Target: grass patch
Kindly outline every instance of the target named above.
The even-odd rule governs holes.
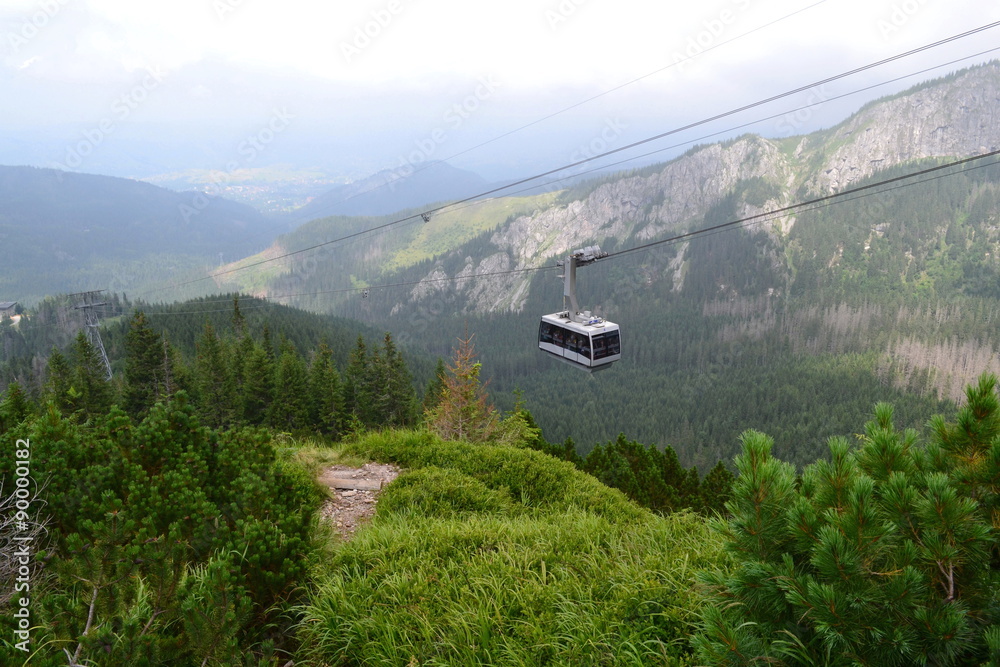
[[[503,490],[515,504],[548,512],[559,512],[575,509],[589,512],[618,521],[642,521],[648,519],[649,513],[633,503],[622,493],[606,486],[593,477],[576,469],[573,465],[537,451],[508,446],[446,442],[425,431],[394,431],[368,435],[357,442],[344,445],[344,452],[384,462],[391,462],[412,470],[431,466],[455,471],[480,482],[488,489]]]
[[[381,516],[396,514],[450,518],[472,513],[510,515],[517,510],[506,488],[492,489],[482,482],[458,471],[431,466],[403,475],[386,489],[379,501],[378,510]]]
[[[694,570],[713,567],[722,550],[700,517],[685,513],[630,526],[587,513],[571,512],[539,517],[470,516],[460,520],[393,515],[376,523],[339,549],[306,609],[300,633],[308,658],[322,664],[407,665],[534,665],[557,664],[591,665],[685,664],[691,655],[687,642],[697,622],[698,597],[694,590]]]
[[[316,584],[298,628],[305,660],[318,664],[409,665],[603,665],[686,664],[692,657],[687,638],[694,632],[699,604],[694,574],[697,569],[716,569],[723,558],[721,543],[699,516],[687,513],[657,517],[567,463],[532,450],[442,441],[424,431],[375,433],[343,446],[343,454],[399,464],[409,470],[384,491],[374,521],[347,543],[337,545],[316,574]]]
[[[318,476],[324,469],[334,465],[343,465],[353,467],[360,467],[371,460],[345,451],[341,443],[330,444],[318,439],[297,440],[289,438],[285,440],[278,438],[275,442],[275,447],[294,463],[302,468],[314,477]]]
[[[385,265],[382,270],[387,273],[405,268],[451,251],[484,232],[502,224],[510,218],[550,208],[558,197],[558,192],[530,196],[493,198],[475,202],[467,206],[446,210],[433,216],[429,222],[422,225],[411,241],[397,252]]]

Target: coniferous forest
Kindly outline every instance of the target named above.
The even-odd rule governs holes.
[[[422,384],[392,337],[332,320],[299,328],[296,338],[272,329],[252,300],[232,296],[206,316],[204,303],[174,306],[175,318],[127,308],[105,328],[113,378],[83,330],[49,351],[38,384],[11,382],[0,403],[3,480],[31,476],[24,486],[4,487],[3,499],[11,517],[0,538],[29,552],[25,590],[5,594],[4,664],[377,664],[858,664],[987,664],[999,658],[997,500],[1000,471],[1000,408],[996,378],[987,374],[967,389],[963,408],[931,419],[921,431],[899,427],[892,405],[878,402],[856,439],[830,437],[826,456],[803,465],[775,458],[772,437],[755,429],[743,431],[736,460],[718,459],[703,472],[683,466],[673,448],[647,446],[622,434],[581,454],[573,441],[547,442],[523,396],[508,410],[498,410],[482,376],[477,334],[465,334]],[[371,460],[400,465],[404,474],[383,491],[373,523],[347,542],[320,518],[329,492],[315,478],[330,463],[355,465]],[[185,332],[180,322],[199,309],[200,330]],[[19,626],[18,609],[30,610],[30,633]],[[12,559],[5,570],[13,582],[24,569]],[[27,497],[21,526],[16,514],[21,487]]]

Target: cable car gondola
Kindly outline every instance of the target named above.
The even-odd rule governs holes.
[[[597,245],[574,251],[562,264],[564,268],[564,306],[569,306],[563,311],[542,316],[539,328],[538,348],[564,362],[590,372],[605,369],[621,358],[620,330],[617,324],[592,315],[590,311],[580,311],[576,298],[575,290],[577,266],[584,266],[606,256]]]

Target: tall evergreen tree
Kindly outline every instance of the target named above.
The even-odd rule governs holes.
[[[267,419],[274,394],[275,367],[272,359],[261,345],[252,344],[245,358],[243,378],[240,387],[240,404],[242,419],[245,423],[252,425],[262,425]]]
[[[0,433],[6,432],[21,423],[34,412],[34,407],[21,387],[19,383],[15,381],[8,386],[3,399],[0,403]]]
[[[261,344],[265,352],[273,362],[275,359],[275,351],[269,326],[265,323],[262,330],[262,342]]]
[[[412,377],[399,350],[395,345],[390,333],[384,335],[382,351],[376,350],[371,361],[369,372],[373,402],[373,413],[372,418],[377,424],[396,427],[413,425],[416,420],[417,400]]]
[[[367,350],[363,337],[359,335],[357,339],[355,348],[351,351],[348,365],[345,371],[343,396],[346,415],[351,415],[363,425],[370,426],[374,421],[371,414],[371,402],[372,398],[371,385],[371,377]]]
[[[443,360],[439,357],[435,368],[434,375],[429,382],[424,394],[422,405],[422,413],[426,415],[440,404],[445,384],[446,367]]]
[[[133,416],[144,416],[157,401],[169,393],[168,386],[171,379],[169,359],[165,359],[166,353],[163,338],[152,329],[144,312],[140,310],[131,318],[125,340],[125,367],[124,374],[123,407]]]
[[[332,359],[332,352],[327,344],[323,341],[317,350],[312,362],[309,375],[310,421],[313,427],[321,433],[336,439],[340,435],[344,412],[343,398],[340,378]]]
[[[112,404],[113,394],[111,384],[106,380],[105,368],[100,356],[83,331],[80,331],[73,343],[72,352],[71,386],[68,392],[72,398],[71,402],[75,410],[80,411],[86,415],[97,415],[106,413]]]
[[[206,424],[213,427],[228,427],[232,425],[236,414],[236,387],[227,359],[224,342],[219,339],[211,325],[207,323],[197,345],[196,376],[200,399],[200,415]]]
[[[445,385],[439,405],[427,415],[428,427],[442,438],[478,442],[490,440],[497,434],[499,423],[499,414],[490,402],[479,378],[481,364],[476,360],[473,340],[474,334],[464,339],[460,339],[447,370]]]
[[[165,335],[162,338],[163,353],[162,358],[162,374],[164,382],[165,397],[169,397],[179,391],[184,391],[192,395],[197,395],[190,370],[186,365],[177,349],[169,341]]]
[[[72,370],[66,357],[58,349],[53,348],[47,361],[46,378],[43,385],[42,396],[44,401],[52,401],[59,410],[65,414],[69,414],[75,409],[70,397],[70,390],[72,386]]]
[[[275,428],[291,432],[305,428],[308,422],[309,408],[309,389],[307,372],[303,361],[291,344],[285,341],[282,346],[282,351],[278,362],[273,401],[270,408],[270,424]]]
[[[242,390],[248,378],[248,369],[249,359],[255,345],[253,339],[247,335],[238,336],[232,345],[230,352],[229,365],[237,393],[237,412],[239,415],[240,411]]]
[[[233,308],[232,323],[237,336],[242,338],[245,334],[245,319],[239,307],[239,295],[237,294],[233,296]]]

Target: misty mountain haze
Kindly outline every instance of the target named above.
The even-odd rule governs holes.
[[[488,189],[486,180],[474,173],[453,167],[443,162],[431,161],[406,168],[383,171],[347,185],[336,187],[316,197],[306,205],[292,212],[290,216],[294,221],[302,222],[333,215],[384,215],[434,202],[465,198]]]

